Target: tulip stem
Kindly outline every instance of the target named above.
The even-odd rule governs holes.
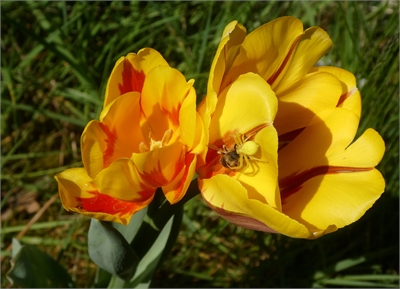
[[[171,205],[165,198],[161,188],[157,189],[155,196],[153,200],[148,207],[148,210],[145,218],[139,230],[131,243],[131,246],[141,260],[144,257],[153,244],[164,227],[173,215],[179,215],[179,211],[182,210],[184,204],[200,193],[197,183],[197,178],[191,182],[191,183],[184,197],[178,203]]]

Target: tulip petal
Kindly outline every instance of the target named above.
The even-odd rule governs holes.
[[[383,140],[381,136],[373,129],[369,128],[353,143],[348,147],[344,150],[337,152],[328,156],[330,166],[351,167],[358,168],[356,167],[365,168],[372,168],[378,165],[382,158],[384,154],[385,149],[385,145]]]
[[[327,66],[322,66],[320,67],[315,67],[310,70],[310,73],[317,72],[315,71],[327,72],[332,74],[338,78],[341,82],[342,86],[342,93],[337,105],[338,107],[342,107],[347,109],[355,113],[360,119],[361,111],[361,96],[359,91],[356,86],[356,79],[354,75],[348,71],[340,68]]]
[[[98,191],[102,193],[113,197],[122,200],[138,202],[144,201],[150,198],[154,194],[156,187],[147,184],[142,180],[140,175],[131,159],[126,158],[124,159],[119,159],[113,162],[109,167],[102,170],[92,182]]]
[[[288,90],[278,98],[278,104],[279,110],[274,122],[274,125],[278,131],[279,135],[282,135],[300,128],[306,127],[314,116],[318,113],[326,109],[331,109],[335,108],[342,93],[342,88],[338,79],[331,74],[323,72],[317,72],[306,75],[302,81],[296,86]]]
[[[278,97],[284,92],[303,78],[310,69],[319,59],[329,51],[332,45],[332,42],[327,33],[321,27],[312,27],[304,31],[303,35],[300,38],[298,44],[289,61],[282,71],[277,77],[276,80],[268,80],[268,81]]]
[[[195,138],[192,145],[188,147],[192,147],[191,152],[197,154],[201,154],[205,151],[206,143],[207,145],[206,138],[206,134],[204,130],[204,126],[202,118],[201,118],[199,113],[196,112],[196,129]]]
[[[115,160],[121,158],[129,158],[133,152],[139,152],[139,143],[143,141],[139,120],[140,115],[139,96],[138,92],[130,92],[118,98],[103,110],[102,117],[102,122],[94,121],[90,122],[85,129],[82,135],[81,141],[82,149],[82,157],[84,165],[87,170],[89,175],[93,178],[104,168],[109,166]],[[136,115],[136,121],[131,121],[134,120]]]
[[[301,185],[301,189],[297,192],[284,199],[283,206],[283,213],[307,226],[309,230],[324,230],[329,226],[334,224],[337,228],[341,228],[358,220],[373,204],[380,196],[383,193],[385,184],[382,176],[375,168],[368,171],[342,173],[321,175],[310,179]]]
[[[235,61],[230,71],[223,80],[222,88],[224,88],[234,81],[239,75],[248,72],[253,72],[259,74],[263,79],[268,80],[279,70],[280,66],[285,63],[285,59],[292,53],[293,47],[297,41],[299,36],[303,34],[303,26],[300,20],[296,18],[287,16],[289,17],[282,17],[261,26],[256,29],[247,36],[243,42],[240,52]]]
[[[305,226],[283,214],[277,210],[262,202],[257,199],[253,199],[249,198],[247,191],[239,182],[226,175],[220,174],[208,179],[199,179],[199,188],[205,201],[213,209],[224,218],[233,223],[245,228],[267,232],[278,232],[291,237],[304,238],[309,238],[313,236]]]
[[[250,199],[258,199],[262,202],[266,203],[270,206],[281,211],[281,203],[279,190],[277,187],[278,173],[277,156],[278,138],[276,130],[273,126],[269,126],[260,130],[256,135],[253,141],[259,145],[259,152],[253,156],[261,161],[253,160],[249,160],[249,164],[244,170],[233,175],[233,178],[241,182],[242,186],[246,188]]]
[[[104,104],[104,108],[118,97],[125,93],[134,91],[141,92],[146,75],[154,67],[162,65],[168,66],[168,64],[161,55],[160,53],[153,49],[149,48],[145,48],[140,50],[137,54],[133,53],[128,54],[126,57],[121,57],[114,66],[107,84]]]
[[[141,106],[144,116],[147,120],[148,124],[153,135],[154,139],[161,140],[166,130],[171,129],[175,132],[170,142],[174,141],[179,133],[175,133],[179,130],[179,112],[183,102],[187,96],[191,99],[195,97],[195,93],[191,82],[187,82],[183,75],[178,70],[165,66],[159,66],[150,71],[147,76],[144,85],[141,98]],[[194,108],[193,109],[193,117],[192,124],[195,119]]]
[[[175,178],[172,182],[162,187],[164,193],[167,200],[172,204],[179,202],[184,196],[190,184],[195,173],[196,163],[197,159],[195,154],[186,154],[185,164],[181,171]]]
[[[314,117],[311,123],[291,142],[279,151],[279,176],[280,180],[284,179],[290,176],[296,176],[302,172],[318,166],[325,166],[329,165],[329,156],[342,151],[351,143],[356,133],[358,126],[358,118],[354,113],[342,108],[336,108],[331,110],[326,110]],[[286,182],[291,183],[291,181]]]
[[[95,120],[89,122],[86,126],[81,136],[82,160],[85,168],[89,176],[93,178],[103,169],[104,165],[104,154],[108,155],[111,150],[113,150],[114,144],[114,138],[111,133],[107,134],[108,130],[104,126],[102,127],[100,122]]]
[[[299,136],[279,152],[280,183],[283,212],[307,226],[309,230],[324,230],[333,225],[338,228],[342,227],[358,220],[383,192],[385,184],[382,175],[373,167],[378,164],[384,154],[384,144],[382,139],[376,131],[369,129],[353,144],[349,145],[356,133],[358,122],[358,116],[345,108],[337,108],[325,116],[319,115],[325,122],[316,122],[304,129]]]
[[[277,100],[274,93],[266,82],[259,76],[249,72],[248,74],[242,75],[228,88],[219,96],[218,105],[214,113],[210,126],[210,144],[222,138],[226,138],[225,143],[232,142],[232,134],[236,132],[244,134],[257,127],[272,123],[275,117],[277,109]]]
[[[167,185],[177,177],[184,167],[185,163],[185,157],[186,151],[185,146],[178,142],[171,144],[171,145],[143,153],[135,154],[137,153],[132,154],[132,159],[136,166],[142,178],[149,184],[155,187],[162,187]]]
[[[217,95],[222,90],[221,86],[222,80],[225,75],[230,69],[236,57],[239,53],[240,46],[245,38],[246,36],[246,31],[245,27],[240,24],[236,21],[231,21],[225,28],[215,56],[212,63],[210,73],[208,84],[208,93],[214,91]]]
[[[55,176],[59,186],[59,191],[61,200],[65,209],[69,211],[79,213],[91,217],[105,221],[112,221],[127,225],[132,215],[146,206],[151,202],[153,196],[141,202],[133,202],[121,200],[109,195],[101,193],[91,184],[92,178],[89,177],[84,168],[75,168],[73,169],[69,169]]]
[[[195,138],[199,131],[196,124],[197,115],[196,108],[196,94],[193,88],[191,88],[189,93],[183,101],[181,102],[179,112],[180,139],[182,143],[186,145],[190,148],[192,148],[194,144]],[[198,127],[201,133],[202,127]]]

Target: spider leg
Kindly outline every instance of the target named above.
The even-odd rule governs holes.
[[[266,161],[264,161],[258,158],[256,158],[252,156],[248,156],[251,160],[261,162],[266,163]]]
[[[248,156],[244,156],[244,162],[245,168],[247,168],[249,164],[248,158],[250,157]]]

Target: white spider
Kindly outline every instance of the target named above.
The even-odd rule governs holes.
[[[220,161],[223,166],[232,170],[236,170],[240,169],[244,166],[247,167],[250,160],[263,162],[263,161],[253,156],[258,152],[259,146],[256,142],[247,140],[252,136],[247,137],[247,139],[244,135],[237,133],[234,138],[235,143],[232,149],[228,150],[224,144],[221,149],[218,150],[218,154],[222,154],[223,155]]]

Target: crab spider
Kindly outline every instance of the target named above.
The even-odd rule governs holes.
[[[245,169],[248,166],[249,160],[264,162],[263,161],[253,156],[258,152],[259,146],[256,142],[247,140],[252,136],[247,137],[247,138],[243,135],[238,133],[234,137],[235,144],[232,150],[228,150],[224,144],[222,148],[218,150],[218,153],[223,155],[220,161],[223,166],[228,168],[232,170],[236,170],[241,169],[244,165]]]

